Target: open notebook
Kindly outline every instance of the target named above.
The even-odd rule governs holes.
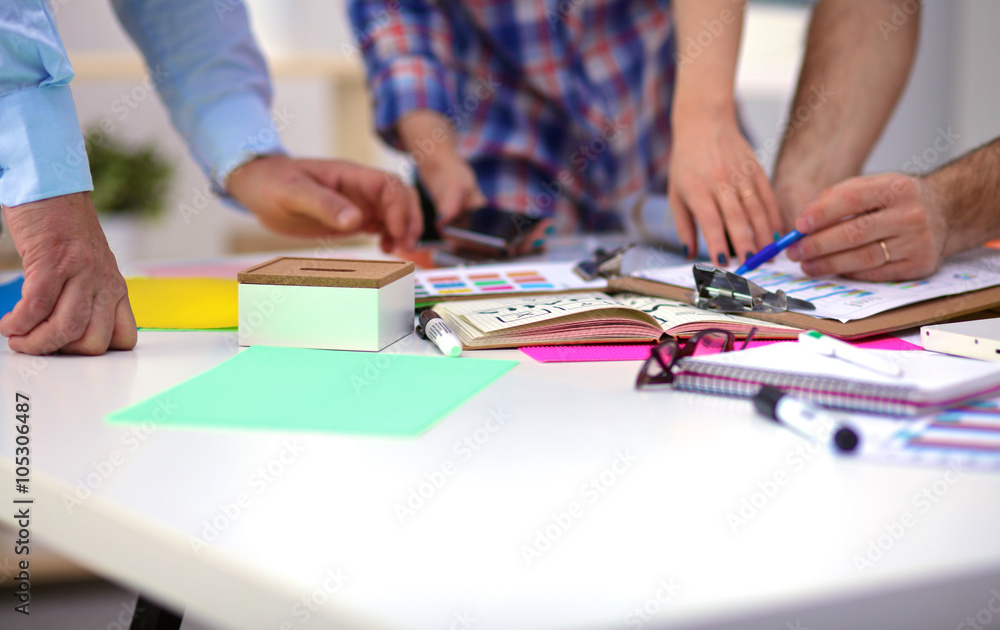
[[[799,329],[759,321],[737,316],[707,311],[676,301],[630,294],[610,296],[602,293],[577,293],[573,294],[463,301],[438,304],[434,309],[457,335],[466,349],[503,348],[557,344],[645,342],[657,340],[665,333],[677,336],[689,336],[702,329],[712,327],[733,331],[738,337],[744,337],[752,327],[758,327],[755,337],[777,339],[798,337]]]
[[[891,415],[914,415],[933,412],[972,398],[1000,392],[1000,364],[984,362],[923,351],[900,352],[871,350],[888,358],[902,368],[902,377],[881,375],[838,359],[817,354],[795,343],[781,343],[734,352],[683,359],[678,363],[673,386],[678,389],[715,394],[749,397],[755,395],[762,385],[772,385],[806,400],[830,407]]]

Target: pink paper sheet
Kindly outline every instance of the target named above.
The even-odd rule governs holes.
[[[238,273],[252,266],[253,263],[244,262],[240,263],[228,262],[212,263],[194,262],[190,263],[180,262],[171,264],[136,264],[136,268],[143,273],[153,277],[195,277],[222,278],[235,280]]]
[[[644,361],[655,344],[616,344],[610,345],[540,346],[519,348],[522,352],[539,362],[630,361]],[[904,351],[921,350],[921,347],[889,335],[882,335],[849,343],[864,348]],[[753,347],[795,340],[760,340],[751,342],[748,347]]]

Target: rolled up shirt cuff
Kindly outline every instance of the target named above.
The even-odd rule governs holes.
[[[197,124],[190,138],[191,149],[219,195],[228,196],[225,187],[229,174],[236,168],[256,156],[285,153],[279,134],[280,128],[295,116],[285,112],[279,112],[277,122],[271,115],[264,101],[258,95],[246,94],[229,97],[199,112]]]
[[[0,95],[0,205],[13,206],[63,195],[94,190],[83,138],[71,92],[68,86],[28,87]]]
[[[373,91],[376,104],[375,117],[377,130],[386,142],[393,146],[403,149],[396,131],[396,122],[405,115],[418,109],[429,109],[447,116],[451,108],[452,101],[444,71],[436,61],[420,56],[407,56],[392,60],[373,76]]]

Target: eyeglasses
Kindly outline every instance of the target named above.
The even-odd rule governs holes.
[[[699,354],[719,353],[733,351],[735,344],[735,336],[732,332],[715,328],[710,328],[701,331],[686,340],[671,338],[664,341],[654,348],[638,374],[636,382],[636,390],[651,385],[671,384],[674,380],[674,370],[679,360]],[[740,349],[745,349],[757,331],[757,328],[751,328]]]

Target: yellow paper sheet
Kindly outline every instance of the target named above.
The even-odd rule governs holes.
[[[129,299],[139,328],[184,329],[213,329],[234,327],[238,325],[238,303],[237,282],[233,280],[213,278],[187,278],[133,277],[127,279]]]

